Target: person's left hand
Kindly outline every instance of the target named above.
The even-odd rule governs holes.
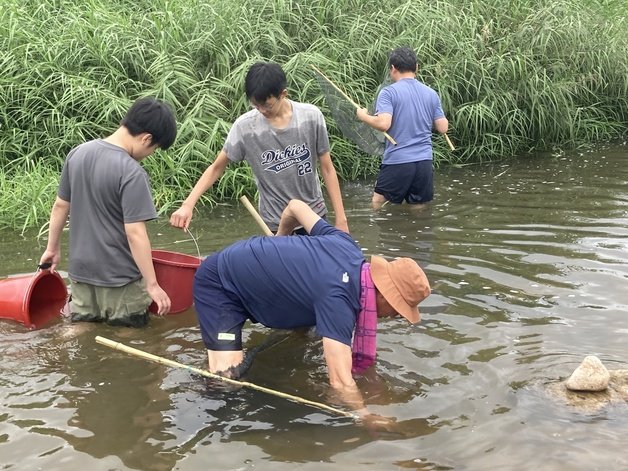
[[[370,414],[363,417],[362,416],[362,420],[367,428],[374,431],[394,431],[394,427],[396,423],[396,418],[387,417],[376,414]]]
[[[371,414],[361,417],[365,428],[372,437],[376,439],[380,439],[391,434],[395,436],[398,434],[397,427],[397,422],[395,418],[387,417],[376,414]]]

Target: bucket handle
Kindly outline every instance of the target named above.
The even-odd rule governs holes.
[[[190,237],[190,239],[180,240],[174,242],[175,244],[177,243],[186,242],[190,240],[192,240],[193,241],[196,248],[197,253],[198,257],[199,260],[203,260],[202,259],[199,247],[195,237],[194,236],[189,229],[190,228],[184,228],[184,232],[186,232]]]
[[[185,228],[185,230],[191,238],[195,245],[197,252],[199,260],[201,260],[201,256],[199,247],[197,242],[195,238],[189,229],[190,228]]]
[[[45,262],[37,265],[37,270],[33,275],[32,277],[33,279],[38,276],[39,272],[45,270],[50,270],[52,263],[50,262]]]

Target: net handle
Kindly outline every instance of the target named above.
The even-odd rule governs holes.
[[[240,202],[244,205],[260,227],[266,236],[272,236],[274,235],[267,225],[263,220],[257,211],[254,207],[249,200],[245,194],[240,197]]]
[[[443,135],[447,143],[451,150],[451,151],[455,151],[455,148],[452,142],[447,134],[448,133],[444,133]]]
[[[335,84],[324,74],[316,67],[312,64],[310,64],[313,70],[321,76],[325,80],[331,85],[343,96],[357,109],[362,107],[356,103],[342,90]],[[388,133],[384,132],[383,133],[387,140],[393,144],[393,145],[397,145],[397,142]]]
[[[152,354],[100,336],[96,336],[95,341],[100,344],[108,347],[158,363],[172,367],[185,369],[191,372],[223,382],[234,385],[246,387],[284,398],[289,400],[332,412],[343,416],[350,417],[356,420],[360,418],[356,414],[335,408],[325,404],[313,401],[254,384],[250,382],[236,380],[218,375],[205,370],[186,365],[169,359]]]

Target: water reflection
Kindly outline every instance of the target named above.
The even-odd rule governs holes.
[[[99,334],[191,366],[204,367],[206,359],[193,311],[151,320],[147,329],[115,329],[100,325],[73,326],[60,319],[34,332],[9,321],[0,322],[0,454],[4,466],[20,469],[276,469],[465,469],[565,469],[565,463],[576,463],[573,469],[628,469],[622,443],[627,417],[618,405],[592,415],[571,409],[553,399],[545,386],[568,376],[585,355],[596,354],[611,368],[626,368],[628,249],[628,173],[625,148],[552,158],[546,157],[437,170],[435,203],[420,211],[403,206],[386,206],[375,213],[369,207],[372,182],[343,185],[351,232],[367,255],[410,256],[422,264],[434,292],[421,306],[422,322],[414,326],[392,320],[382,323],[378,332],[378,364],[357,380],[372,412],[396,419],[396,430],[374,433],[351,420],[255,391],[221,386],[179,370],[153,364],[95,344],[94,337]],[[307,333],[296,333],[259,354],[245,379],[267,387],[340,407],[330,393],[319,339]],[[233,202],[196,216],[191,227],[202,253],[210,253],[240,238],[259,234],[259,229],[245,209]],[[5,232],[0,259],[4,275],[32,272],[44,244],[31,233],[22,238]],[[196,255],[196,247],[186,234],[160,221],[150,226],[154,247]],[[252,347],[267,337],[268,331],[255,325],[245,331],[245,342]]]

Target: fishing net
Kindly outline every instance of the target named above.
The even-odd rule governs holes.
[[[371,105],[369,109],[370,112],[373,113],[375,109],[377,97],[378,97],[381,90],[387,86],[392,84],[393,82],[387,70],[384,75],[384,78],[380,85],[379,85],[377,90],[375,94],[375,98]]]
[[[325,97],[326,102],[337,125],[344,137],[356,144],[360,150],[370,155],[381,156],[384,150],[385,138],[383,133],[375,129],[363,122],[357,119],[356,114],[357,105],[340,90],[324,75],[319,71],[313,67],[314,73]]]
[[[269,335],[264,341],[252,348],[248,348],[241,363],[226,370],[218,373],[224,376],[233,379],[238,379],[245,375],[245,374],[249,369],[258,353],[270,348],[283,341],[293,334],[293,331],[286,331],[280,330]]]

